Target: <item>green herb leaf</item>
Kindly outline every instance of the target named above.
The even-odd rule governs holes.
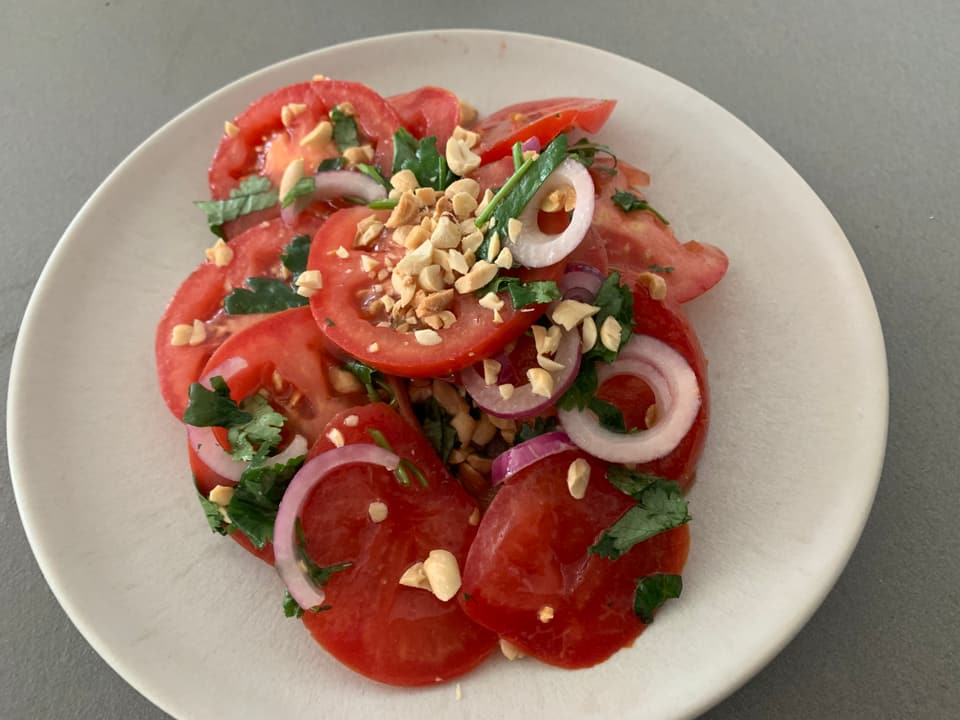
[[[225,522],[222,514],[221,514],[219,505],[211,501],[198,491],[198,499],[204,511],[208,523],[212,531],[221,535],[227,535],[229,532],[229,526]]]
[[[661,606],[669,599],[679,598],[682,591],[682,579],[680,575],[659,573],[646,576],[638,580],[634,601],[634,612],[641,621],[646,624],[652,623],[654,618],[654,611]]]
[[[357,125],[355,119],[351,116],[346,115],[336,107],[331,110],[329,117],[333,125],[333,137],[334,141],[341,153],[348,148],[359,146]]]
[[[668,221],[646,201],[627,191],[619,190],[610,198],[625,212],[640,211],[648,211],[655,215],[664,225],[669,225]]]
[[[392,187],[391,183],[383,177],[377,168],[371,165],[361,163],[355,164],[355,169],[362,173],[367,175],[375,180],[389,191]]]
[[[523,155],[522,144],[518,141],[513,145],[512,149],[512,153],[514,164],[515,170],[519,169],[522,164],[524,160]]]
[[[558,426],[557,418],[552,416],[547,418],[539,417],[536,418],[532,426],[525,422],[520,425],[515,437],[515,443],[518,444],[526,441],[543,434],[556,430]]]
[[[232,524],[249,539],[256,548],[262,549],[268,541],[272,541],[274,525],[279,505],[288,484],[304,462],[305,456],[300,456],[282,464],[266,465],[251,465],[241,476],[227,509]]]
[[[677,483],[658,478],[645,489],[639,491],[635,497],[637,504],[625,512],[620,519],[604,532],[597,543],[589,548],[589,552],[614,560],[618,558],[637,544],[668,530],[681,526],[690,520],[687,503]]]
[[[616,357],[620,349],[625,345],[632,335],[633,319],[633,296],[631,290],[625,285],[620,285],[620,274],[614,271],[605,279],[592,303],[601,309],[593,318],[597,328],[601,327],[606,319],[612,316],[617,320],[621,328],[621,339],[619,347],[616,352],[609,350],[601,343],[596,343],[592,349],[584,355],[584,359],[596,359],[611,363]]]
[[[435,399],[432,395],[426,402],[417,404],[415,410],[420,421],[424,434],[431,443],[441,459],[446,463],[455,444],[458,435],[451,424],[452,418]]]
[[[280,257],[283,264],[294,276],[294,280],[298,275],[306,270],[311,246],[311,237],[308,235],[298,235],[293,238],[291,242],[284,247]]]
[[[211,232],[220,237],[224,237],[222,227],[225,222],[232,221],[243,215],[269,208],[277,204],[278,200],[277,190],[272,187],[269,179],[263,176],[253,175],[243,180],[238,188],[231,190],[229,199],[216,201],[195,201],[193,204],[205,212]]]
[[[286,309],[305,306],[310,303],[308,298],[298,295],[291,285],[275,278],[251,277],[247,279],[248,288],[235,288],[224,299],[223,304],[225,312],[230,315],[236,315],[279,312]]]
[[[579,371],[573,382],[566,392],[558,399],[557,405],[560,409],[569,410],[577,409],[582,410],[586,409],[596,394],[598,387],[598,379],[596,369],[593,362],[588,360],[583,360]]]
[[[643,492],[659,481],[665,480],[657,475],[630,470],[622,466],[613,465],[608,468],[606,477],[611,484],[622,492],[632,497],[636,500],[639,500]]]
[[[300,178],[292,188],[287,193],[282,199],[281,208],[285,208],[294,203],[297,198],[313,194],[316,190],[316,184],[315,177],[311,175]]]
[[[414,173],[421,187],[430,187],[436,190],[444,190],[453,180],[455,176],[448,169],[444,158],[438,151],[435,137],[424,138],[418,141],[406,129],[400,128],[394,135],[393,174],[407,168]]]
[[[292,596],[289,591],[285,591],[283,601],[283,608],[284,616],[288,618],[302,618],[305,611],[299,605]]]
[[[182,420],[187,424],[199,427],[208,427],[213,426],[228,427],[249,422],[253,416],[249,413],[242,411],[230,397],[228,385],[222,376],[214,376],[210,382],[212,389],[208,389],[199,383],[192,383],[189,388],[189,403]]]
[[[596,414],[601,427],[609,431],[623,434],[627,433],[625,421],[621,410],[612,404],[594,397],[589,402],[587,407]]]
[[[518,309],[527,305],[548,303],[561,298],[561,294],[555,281],[533,281],[524,283],[518,277],[499,275],[476,292],[477,297],[482,297],[490,292],[497,293],[506,290],[509,295],[514,308]]]
[[[668,274],[674,272],[674,267],[670,266],[661,266],[656,264],[648,265],[648,271],[656,273],[663,273]]]
[[[230,427],[228,437],[232,450],[231,455],[235,460],[247,462],[252,461],[258,451],[263,452],[265,447],[267,452],[277,446],[281,440],[281,431],[286,419],[283,415],[275,411],[268,401],[258,393],[243,401],[241,408],[252,416],[251,420],[243,424]]]
[[[363,385],[371,402],[387,402],[391,405],[395,405],[397,401],[395,393],[383,374],[379,371],[359,361],[351,359],[344,363],[343,367],[354,375]],[[334,325],[331,320],[330,325]]]
[[[348,561],[328,566],[320,566],[309,557],[306,546],[306,539],[300,519],[298,517],[295,522],[296,547],[299,558],[309,578],[315,585],[320,587],[325,586],[332,576],[351,567],[353,563]],[[319,606],[317,610],[309,609],[312,611],[316,611],[327,606]]]
[[[568,148],[568,155],[578,161],[586,167],[593,167],[597,153],[602,153],[610,156],[613,161],[613,167],[608,167],[598,168],[611,175],[617,175],[617,157],[608,146],[594,143],[585,137],[580,139]]]
[[[510,219],[518,217],[547,178],[566,157],[567,151],[567,139],[565,135],[558,135],[540,154],[530,167],[502,198],[493,210],[491,222],[492,228],[497,230],[502,238],[508,237],[507,224]],[[508,186],[510,181],[508,180],[504,187]],[[482,224],[478,218],[477,225]],[[478,257],[486,256],[478,253]]]
[[[344,168],[346,163],[342,156],[331,158],[329,158],[322,161],[317,168],[317,172],[325,172],[329,171],[340,170]]]
[[[410,486],[410,480],[409,473],[413,473],[417,478],[422,487],[428,487],[429,485],[422,471],[411,461],[405,458],[400,458],[399,464],[393,472],[399,483],[403,486]],[[381,431],[375,428],[367,428],[367,432],[377,446],[396,454],[392,446]]]

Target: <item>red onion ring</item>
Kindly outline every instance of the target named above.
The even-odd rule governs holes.
[[[512,396],[508,400],[502,397],[497,385],[486,385],[483,378],[472,365],[460,371],[460,379],[464,387],[478,406],[487,412],[498,417],[511,418],[524,417],[537,414],[555,404],[557,398],[567,390],[575,378],[579,369],[581,356],[579,331],[563,333],[554,357],[557,362],[564,365],[564,369],[554,374],[554,389],[550,399],[534,394],[529,383],[516,387]]]
[[[493,461],[491,473],[491,480],[494,485],[498,484],[533,464],[549,456],[573,449],[577,449],[576,445],[571,441],[567,434],[561,431],[553,431],[533,438],[517,445],[502,453]]]
[[[533,136],[522,143],[521,150],[525,152],[528,151],[532,151],[539,152],[541,149],[541,144],[538,137]]]
[[[595,204],[595,188],[589,172],[580,162],[566,158],[547,178],[518,217],[523,226],[517,241],[510,241],[508,245],[514,258],[526,267],[536,268],[549,266],[560,261],[578,247],[591,227]],[[557,235],[547,235],[540,230],[538,220],[539,209],[543,200],[550,192],[564,185],[571,185],[576,193],[577,203],[568,226]]]
[[[363,443],[347,445],[323,452],[304,464],[290,482],[280,503],[274,526],[273,543],[276,569],[291,595],[301,608],[307,609],[323,604],[325,597],[324,591],[313,583],[300,562],[296,532],[296,521],[310,493],[331,471],[347,465],[360,464],[375,464],[392,471],[399,465],[399,459],[394,453],[372,444]]]
[[[249,466],[249,462],[235,460],[227,450],[222,447],[212,428],[186,425],[189,444],[200,460],[211,470],[225,479],[234,483],[238,483],[242,474]],[[203,376],[198,382],[208,389],[212,389],[210,381],[213,377],[221,376],[228,383],[233,376],[248,367],[248,362],[241,356],[230,358]],[[303,436],[297,434],[282,452],[268,459],[274,464],[281,464],[306,453],[308,449],[308,443]]]
[[[371,177],[359,171],[335,170],[315,173],[315,189],[312,193],[298,197],[289,205],[281,209],[281,216],[288,225],[293,223],[299,213],[316,201],[336,199],[346,197],[355,197],[369,202],[387,197],[387,192],[383,185]]]
[[[572,263],[567,266],[564,274],[558,282],[558,287],[564,299],[575,300],[582,302],[591,303],[595,298],[605,279],[598,269],[589,265],[578,263]]]
[[[668,345],[650,336],[632,336],[613,363],[598,367],[598,380],[601,384],[609,378],[624,375],[634,375],[646,381],[654,392],[658,410],[657,420],[652,428],[629,434],[614,433],[601,427],[594,414],[587,410],[558,410],[559,423],[575,443],[595,456],[610,462],[627,463],[649,462],[672,452],[691,429],[700,409],[701,395],[696,375],[683,357]]]

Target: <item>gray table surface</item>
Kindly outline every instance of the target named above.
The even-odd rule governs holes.
[[[958,492],[960,392],[960,282],[958,149],[960,145],[960,5],[951,0],[916,2],[619,2],[598,0],[568,9],[556,3],[426,1],[414,4],[351,0],[339,3],[279,2],[147,2],[131,0],[35,1],[0,8],[0,209],[0,373],[7,377],[17,330],[36,279],[67,223],[109,171],[156,128],[193,102],[241,75],[292,55],[353,38],[432,27],[483,27],[538,32],[605,48],[662,70],[716,100],[758,131],[801,173],[834,213],[856,251],[875,295],[889,354],[891,410],[887,457],[876,503],[860,544],[834,590],[801,634],[758,676],[709,714],[708,718],[960,718],[960,533]],[[87,645],[50,594],[23,535],[5,462],[0,477],[0,718],[162,718],[166,716],[126,684]]]

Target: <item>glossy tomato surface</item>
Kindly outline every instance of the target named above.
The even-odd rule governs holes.
[[[217,348],[231,336],[261,320],[264,315],[227,315],[223,309],[224,298],[232,289],[243,287],[249,277],[282,278],[284,270],[280,256],[284,247],[299,235],[312,235],[322,222],[325,212],[316,207],[314,211],[302,213],[292,227],[286,225],[279,218],[259,224],[232,240],[229,245],[234,257],[226,266],[220,267],[207,259],[184,281],[171,300],[158,325],[155,338],[155,351],[159,384],[163,398],[171,412],[179,419],[186,408],[188,387],[201,376],[204,365]],[[171,345],[172,330],[178,324],[191,324],[197,319],[204,323],[206,338],[197,345]]]
[[[303,621],[318,642],[345,665],[370,678],[397,686],[427,685],[456,677],[475,667],[496,645],[496,635],[471,621],[454,598],[443,603],[427,590],[398,585],[399,578],[411,565],[426,558],[432,549],[449,550],[462,568],[477,528],[468,521],[477,508],[449,473],[424,436],[385,405],[377,403],[347,410],[332,420],[328,430],[339,429],[347,445],[371,442],[370,428],[379,431],[398,455],[418,467],[429,486],[424,488],[411,472],[411,485],[403,486],[392,472],[370,465],[353,466],[332,472],[313,490],[301,514],[309,557],[321,567],[349,561],[352,567],[333,575],[325,588],[328,611],[304,614]],[[385,503],[388,516],[380,523],[373,522],[368,512],[371,502]],[[311,454],[334,447],[325,436]]]
[[[680,573],[686,561],[690,536],[685,525],[638,544],[615,561],[587,552],[605,530],[633,505],[633,500],[606,481],[606,464],[579,451],[569,451],[544,459],[507,479],[486,511],[464,567],[462,605],[470,618],[500,634],[526,654],[567,669],[593,666],[632,642],[646,626],[634,615],[633,604],[637,579],[653,573]],[[586,458],[592,470],[585,498],[576,501],[567,490],[566,477],[569,464],[577,458]]]
[[[232,121],[238,129],[236,134],[223,136],[213,158],[208,178],[213,199],[227,199],[231,190],[237,188],[241,180],[251,175],[265,175],[277,187],[288,164],[298,156],[304,159],[307,172],[314,172],[322,160],[338,156],[340,151],[332,140],[322,143],[299,144],[321,121],[328,120],[330,111],[338,104],[348,102],[353,106],[361,144],[369,142],[376,151],[375,161],[389,172],[389,166],[392,161],[392,135],[401,125],[400,119],[388,103],[372,89],[360,83],[326,79],[287,86],[261,97]],[[283,122],[283,108],[293,106],[299,111],[289,117],[287,126]]]
[[[483,119],[472,129],[480,135],[480,141],[473,151],[480,155],[483,163],[491,162],[510,154],[513,144],[536,137],[543,147],[561,133],[574,128],[590,133],[599,131],[611,114],[616,104],[615,100],[563,97],[517,103],[497,111]]]
[[[368,248],[352,250],[358,222],[370,215],[371,211],[362,207],[339,210],[323,225],[314,237],[308,267],[322,272],[324,288],[311,297],[311,306],[318,325],[330,340],[350,355],[384,372],[407,377],[442,377],[497,352],[528,329],[544,309],[541,305],[528,306],[518,311],[513,309],[508,298],[502,312],[503,323],[494,323],[492,311],[481,307],[474,294],[456,294],[451,309],[458,319],[452,326],[438,331],[442,342],[429,348],[418,343],[411,332],[400,333],[392,327],[380,327],[375,323],[384,321],[385,316],[369,311],[372,301],[382,294],[385,281],[376,280],[376,272],[363,272],[360,257],[369,254],[381,269],[387,258],[399,259],[404,249],[385,237]],[[555,280],[562,271],[560,264],[546,268],[520,271],[522,281]],[[347,258],[339,257],[336,252],[339,246],[349,250]],[[389,213],[381,211],[377,216],[384,220]]]
[[[389,97],[387,101],[400,118],[405,128],[417,138],[435,137],[437,147],[440,153],[444,155],[446,143],[461,120],[460,99],[452,92],[443,88],[429,86],[425,86],[409,92]]]

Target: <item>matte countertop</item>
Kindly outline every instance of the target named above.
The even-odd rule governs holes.
[[[798,637],[748,684],[705,716],[711,719],[960,718],[960,441],[960,180],[960,4],[953,2],[758,2],[648,2],[595,0],[584,6],[554,3],[429,1],[417,2],[146,2],[142,0],[36,1],[6,4],[0,12],[0,244],[0,392],[5,409],[11,358],[21,318],[38,275],[67,224],[112,168],[160,125],[210,92],[256,69],[300,53],[352,39],[423,28],[483,27],[551,35],[606,49],[661,70],[717,101],[753,128],[792,164],[826,203],[848,236],[872,288],[885,334],[890,376],[890,429],[885,465],[875,504],[861,541],[833,591]],[[86,644],[48,589],[25,538],[14,501],[7,462],[0,465],[0,718],[157,719],[168,717],[131,688]]]

